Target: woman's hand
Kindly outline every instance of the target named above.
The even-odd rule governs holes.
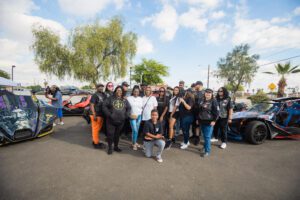
[[[213,121],[209,124],[212,126],[214,126],[216,122],[214,121]]]

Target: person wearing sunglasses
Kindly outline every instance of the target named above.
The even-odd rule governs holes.
[[[161,122],[163,130],[164,136],[167,137],[167,130],[168,126],[166,122],[166,115],[168,108],[169,97],[168,97],[166,93],[166,89],[164,87],[160,87],[159,90],[159,94],[156,99],[157,99],[158,104],[157,108],[159,116],[159,121]]]
[[[112,82],[108,82],[106,85],[105,89],[105,93],[107,98],[113,95],[114,87],[113,83]]]
[[[214,126],[219,116],[219,109],[217,101],[214,99],[213,94],[213,90],[211,89],[206,89],[204,94],[204,98],[203,99],[199,104],[198,124],[200,124],[200,126],[203,136],[204,140],[204,144],[203,153],[201,156],[206,157],[210,155],[211,151],[211,142],[210,140],[212,135],[213,129]]]
[[[218,137],[220,132],[220,134],[222,143],[221,143],[220,147],[221,149],[225,149],[227,145],[227,135],[228,123],[231,123],[232,121],[233,108],[233,104],[230,97],[229,98],[229,93],[227,89],[225,87],[220,87],[216,96],[216,99],[218,103],[220,110],[220,112],[218,120],[216,122],[216,126],[215,124],[213,133],[214,137],[212,140],[213,141],[218,142]]]

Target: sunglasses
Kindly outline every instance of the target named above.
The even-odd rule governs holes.
[[[160,93],[164,93],[166,91],[159,91]]]
[[[113,85],[109,85],[106,87],[113,87]]]
[[[221,90],[217,92],[219,92],[219,93],[224,91]]]

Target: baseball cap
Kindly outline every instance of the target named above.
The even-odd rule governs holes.
[[[213,90],[209,88],[208,88],[204,90],[206,91],[204,92],[209,93],[213,93]]]
[[[125,81],[123,83],[122,81],[122,86],[127,86],[128,88],[129,84]]]
[[[96,83],[96,88],[100,87],[104,87],[105,86],[101,83],[97,84]]]
[[[203,86],[203,83],[200,81],[198,81],[194,84],[196,85],[194,86],[199,85]]]

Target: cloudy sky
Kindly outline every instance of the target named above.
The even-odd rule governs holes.
[[[208,64],[215,71],[218,59],[225,56],[236,45],[243,43],[249,43],[251,47],[251,54],[258,53],[261,57],[259,65],[295,56],[300,55],[300,0],[253,0],[249,1],[243,0],[236,1],[232,0],[83,0],[0,0],[0,69],[10,72],[12,65],[16,65],[14,79],[26,86],[36,83],[42,84],[45,78],[50,84],[55,83],[59,85],[73,85],[81,86],[85,84],[68,78],[64,80],[58,80],[54,77],[48,77],[40,73],[37,66],[33,60],[33,54],[29,47],[32,42],[31,26],[38,24],[52,28],[65,42],[71,29],[79,25],[99,20],[104,23],[113,16],[121,16],[125,22],[126,30],[131,30],[138,34],[138,53],[133,63],[139,63],[142,58],[152,58],[170,67],[170,76],[163,80],[173,86],[177,84],[179,80],[185,80],[187,84],[200,80],[206,83],[207,79],[207,68]],[[279,77],[258,73],[249,88],[267,88],[268,84],[272,82],[277,83]],[[288,83],[290,87],[296,86],[300,87],[300,75],[290,75]],[[223,82],[212,77],[210,86],[216,89]],[[274,64],[260,66],[259,72],[273,70]],[[300,65],[300,57],[290,60],[293,65]],[[128,76],[124,79],[128,81]]]

